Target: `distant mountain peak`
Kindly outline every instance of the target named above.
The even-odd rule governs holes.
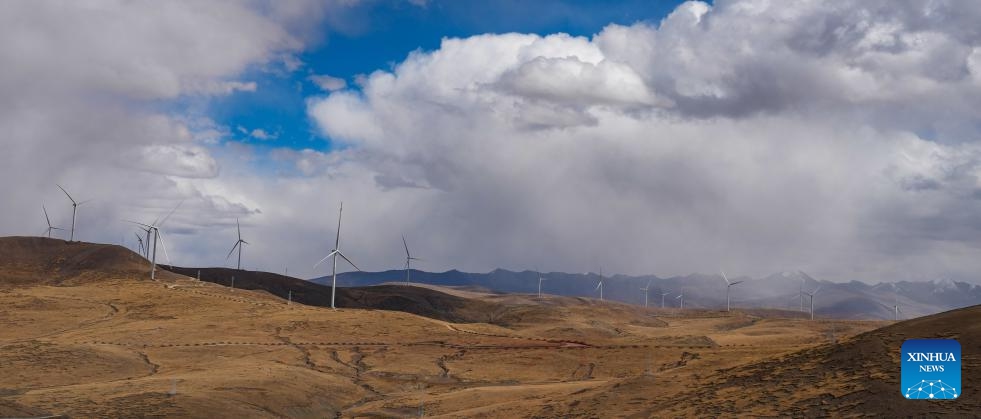
[[[936,280],[932,281],[934,288],[933,292],[936,293],[951,291],[957,291],[959,288],[958,284],[950,278],[943,278]]]

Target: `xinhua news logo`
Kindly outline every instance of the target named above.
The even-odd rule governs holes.
[[[901,349],[902,354],[901,375],[901,391],[906,399],[957,399],[962,392],[961,383],[961,345],[954,339],[911,339],[904,342]]]

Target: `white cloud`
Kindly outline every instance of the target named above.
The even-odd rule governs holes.
[[[948,10],[941,7],[890,7],[891,2],[845,2],[831,9],[819,1],[790,4],[755,1],[718,1],[714,7],[698,2],[683,4],[657,28],[644,24],[609,27],[593,38],[507,34],[445,40],[437,51],[414,53],[391,72],[378,71],[361,80],[362,93],[336,93],[310,102],[310,113],[327,136],[353,144],[362,153],[352,160],[374,170],[379,198],[393,185],[409,197],[404,204],[429,217],[407,227],[446,265],[486,269],[502,265],[520,268],[545,263],[570,271],[598,269],[669,274],[717,270],[719,266],[752,274],[799,268],[835,279],[919,278],[954,272],[964,278],[981,267],[972,257],[951,258],[949,249],[981,246],[978,237],[951,231],[956,223],[981,232],[979,208],[978,108],[981,98],[970,69],[980,37],[963,14],[979,10]],[[426,194],[396,185],[428,185]]]
[[[322,4],[299,2],[139,2],[109,1],[56,4],[18,1],[0,2],[0,103],[0,128],[5,134],[0,145],[0,194],[15,198],[0,217],[0,234],[36,234],[30,220],[36,220],[35,208],[42,202],[48,203],[52,217],[65,224],[64,200],[53,184],[61,183],[81,197],[96,199],[79,213],[80,238],[114,242],[129,235],[129,228],[118,221],[122,218],[153,219],[184,198],[190,199],[170,226],[179,232],[204,226],[232,211],[246,215],[249,207],[227,199],[235,194],[213,195],[203,192],[203,185],[220,180],[222,162],[214,153],[229,158],[218,144],[229,137],[227,129],[216,125],[199,111],[210,97],[258,89],[255,82],[240,79],[250,69],[287,66],[304,47],[310,33],[284,25],[306,28],[305,20],[320,21],[323,15]],[[192,246],[182,245],[179,233],[172,244],[175,255],[196,253]]]
[[[271,134],[262,129],[257,128],[248,133],[252,137],[261,140],[271,140],[277,138],[279,134]]]
[[[233,240],[234,217],[241,217],[247,238],[246,267],[313,275],[307,268],[330,248],[338,203],[345,201],[343,245],[363,269],[398,268],[402,232],[427,263],[420,269],[490,269],[496,267],[669,274],[719,270],[758,275],[798,268],[831,280],[972,277],[981,267],[973,249],[981,247],[981,179],[979,62],[981,6],[965,3],[874,0],[786,2],[719,0],[714,5],[686,2],[660,24],[612,25],[591,38],[562,35],[490,34],[444,41],[436,51],[416,51],[395,67],[358,78],[355,90],[335,83],[308,102],[308,114],[338,147],[334,152],[278,150],[264,156],[261,149],[222,140],[230,133],[194,112],[161,113],[152,104],[254,89],[241,75],[256,65],[300,69],[295,57],[321,22],[325,5],[275,2],[252,10],[246,3],[105,3],[95,8],[0,3],[0,62],[0,104],[2,194],[17,197],[0,219],[0,233],[36,234],[25,221],[39,217],[36,203],[64,200],[52,185],[58,180],[82,196],[98,198],[81,215],[82,239],[114,241],[126,231],[116,219],[162,215],[181,199],[188,199],[170,223],[172,257],[184,264],[219,265]],[[273,135],[263,130],[235,127],[242,135]],[[65,215],[55,204],[47,206],[56,218]]]
[[[195,94],[216,95],[218,96],[227,95],[237,92],[255,92],[257,88],[256,82],[221,81],[209,80],[207,81],[190,83],[185,87],[189,93]]]
[[[313,75],[308,78],[321,89],[328,92],[339,90],[346,88],[347,84],[345,80],[327,75]]]

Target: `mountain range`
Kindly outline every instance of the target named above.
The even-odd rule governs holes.
[[[745,281],[731,288],[730,298],[733,308],[776,308],[808,311],[811,298],[805,294],[816,290],[813,303],[815,316],[848,319],[895,319],[894,305],[899,305],[900,319],[913,318],[981,303],[981,286],[947,279],[931,281],[903,281],[892,283],[869,284],[857,281],[842,283],[818,280],[803,272],[779,272],[762,278],[730,277],[730,281]],[[649,306],[660,307],[663,301],[665,307],[679,307],[681,290],[684,290],[684,308],[725,309],[726,287],[721,275],[692,274],[685,276],[662,278],[651,275],[638,276],[618,275],[603,277],[604,299],[642,305],[646,302],[643,289],[650,283]],[[539,273],[532,271],[513,271],[497,269],[487,273],[470,273],[454,270],[436,273],[417,270],[411,270],[411,282],[499,293],[537,293]],[[574,273],[543,272],[542,293],[555,295],[600,298],[596,288],[601,276],[595,273]],[[338,287],[366,286],[405,281],[405,270],[390,270],[379,272],[349,272],[338,274]],[[311,279],[317,283],[329,285],[331,278],[327,276]]]

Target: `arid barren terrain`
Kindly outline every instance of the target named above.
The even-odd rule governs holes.
[[[481,307],[500,310],[491,323],[458,323],[392,310],[323,308],[291,303],[263,291],[235,289],[170,273],[149,282],[144,259],[122,247],[22,237],[0,240],[0,417],[62,415],[69,417],[180,416],[215,417],[648,417],[763,415],[970,415],[981,410],[977,376],[981,310],[978,306],[895,324],[884,322],[804,320],[799,313],[761,310],[733,313],[652,309],[587,299],[486,294],[446,290]],[[957,337],[964,350],[963,397],[955,402],[903,401],[899,391],[899,345],[905,337]],[[419,287],[437,298],[440,289]]]

